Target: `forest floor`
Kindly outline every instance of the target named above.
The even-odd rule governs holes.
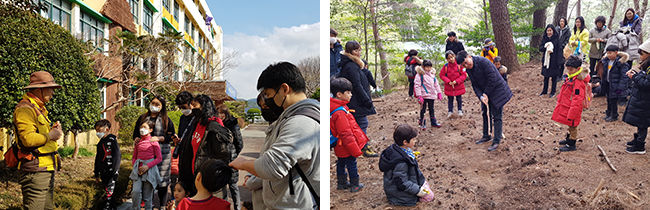
[[[330,151],[330,194],[331,209],[650,209],[650,179],[646,177],[650,172],[649,155],[632,155],[625,152],[625,142],[631,140],[636,129],[620,120],[607,123],[602,119],[606,105],[606,97],[596,97],[588,110],[583,111],[579,132],[578,151],[561,153],[557,150],[559,141],[565,138],[568,126],[552,121],[551,117],[557,98],[537,97],[541,91],[543,77],[539,74],[542,63],[538,61],[522,65],[522,69],[509,75],[509,85],[514,95],[504,108],[504,133],[506,137],[496,151],[486,152],[491,143],[477,145],[473,143],[482,136],[482,121],[479,102],[472,89],[469,80],[465,84],[468,92],[464,95],[463,116],[454,115],[447,120],[447,98],[435,102],[435,113],[443,127],[434,129],[427,125],[427,129],[419,133],[414,150],[422,153],[418,158],[420,168],[436,197],[432,202],[419,203],[414,207],[400,207],[389,204],[383,189],[383,174],[378,167],[379,158],[358,158],[359,177],[366,188],[357,193],[336,189],[336,156]],[[417,128],[417,120],[419,116],[419,106],[415,99],[405,100],[408,90],[399,90],[386,95],[381,102],[374,102],[378,114],[368,117],[370,124],[367,131],[371,146],[379,153],[393,143],[392,134],[396,125],[405,123]],[[618,171],[614,172],[609,167],[597,146],[601,146]],[[622,117],[625,107],[619,105],[619,113]],[[558,82],[558,93],[563,82]]]

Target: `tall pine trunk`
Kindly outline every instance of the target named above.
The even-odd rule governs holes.
[[[533,28],[534,30],[541,29],[545,29],[546,15],[546,8],[541,8],[539,9],[534,11],[533,16]],[[530,60],[538,58],[541,54],[542,53],[537,50],[536,46],[539,46],[540,43],[542,38],[542,35],[546,33],[544,30],[544,32],[536,34],[533,35],[530,42],[530,45],[533,49],[530,54]]]
[[[380,36],[378,27],[375,6],[376,8],[375,1],[377,0],[370,0],[370,14],[372,21],[372,25],[373,33],[375,44],[376,52],[379,52],[380,60],[380,65],[383,81],[383,89],[387,90],[393,87],[390,80],[390,76],[388,76],[389,72],[388,73],[387,54],[383,48],[383,44],[382,40]]]
[[[558,25],[559,23],[559,21],[561,17],[567,17],[568,6],[569,0],[558,0],[556,5],[555,8],[553,20],[553,23],[551,24]],[[566,23],[567,25],[569,24],[567,23]]]
[[[514,42],[513,36],[513,32],[510,21],[508,7],[507,9],[508,0],[490,0],[490,11],[491,15],[492,27],[494,31],[495,39],[497,46],[499,50],[499,54],[502,58],[502,64],[508,67],[509,71],[512,72],[518,71],[520,68],[517,57],[517,54]]]

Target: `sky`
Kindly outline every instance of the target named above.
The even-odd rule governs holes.
[[[281,61],[287,61],[297,64],[301,59],[313,56],[319,56],[320,4],[317,0],[306,0],[302,1],[292,0],[264,1],[259,0],[243,1],[220,1],[206,0],[214,17],[216,23],[222,27],[224,35],[224,52],[235,50],[238,54],[235,60],[239,62],[239,66],[228,71],[224,78],[234,86],[238,93],[238,99],[247,99],[256,98],[257,94],[256,85],[258,76],[269,64]]]

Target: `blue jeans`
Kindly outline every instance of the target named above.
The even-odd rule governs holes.
[[[141,201],[144,200],[145,208],[145,210],[149,210],[153,209],[152,198],[153,198],[154,190],[153,185],[148,181],[143,181],[140,179],[136,180],[133,180],[132,193],[133,210],[134,209],[140,209]]]
[[[367,117],[368,116],[358,117],[355,116],[355,120],[364,133],[365,134],[367,134],[366,131],[369,123]],[[364,147],[368,146],[369,145],[369,141],[368,143],[366,143]]]
[[[356,158],[352,156],[348,156],[350,157],[341,158],[339,157],[337,161],[337,176],[341,176],[346,175],[346,173],[345,169],[347,168],[347,170],[349,174],[349,178],[352,179],[357,179],[359,176],[357,166]]]
[[[503,124],[502,119],[503,111],[503,107],[496,107],[490,102],[488,102],[490,111],[490,118],[492,122],[490,123],[494,129],[494,135],[493,144],[499,144],[502,137],[502,130]],[[481,102],[482,115],[483,119],[483,137],[490,137],[489,132],[488,118],[487,114],[487,107]]]

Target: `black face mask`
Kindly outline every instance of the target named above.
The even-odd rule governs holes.
[[[192,116],[193,116],[199,119],[202,118],[203,114],[204,113],[200,110],[202,109],[196,108],[194,109],[192,109]]]
[[[267,122],[272,123],[278,119],[279,117],[280,116],[276,114],[269,109],[267,108],[268,109],[261,108],[261,114],[262,116]]]
[[[273,97],[269,98],[266,98],[265,101],[266,106],[268,106],[270,111],[275,115],[279,116],[280,115],[281,115],[284,110],[284,108],[282,107],[286,99],[286,95],[285,98],[284,98],[282,103],[279,107],[275,102],[274,99],[280,89],[279,87],[278,89]]]

